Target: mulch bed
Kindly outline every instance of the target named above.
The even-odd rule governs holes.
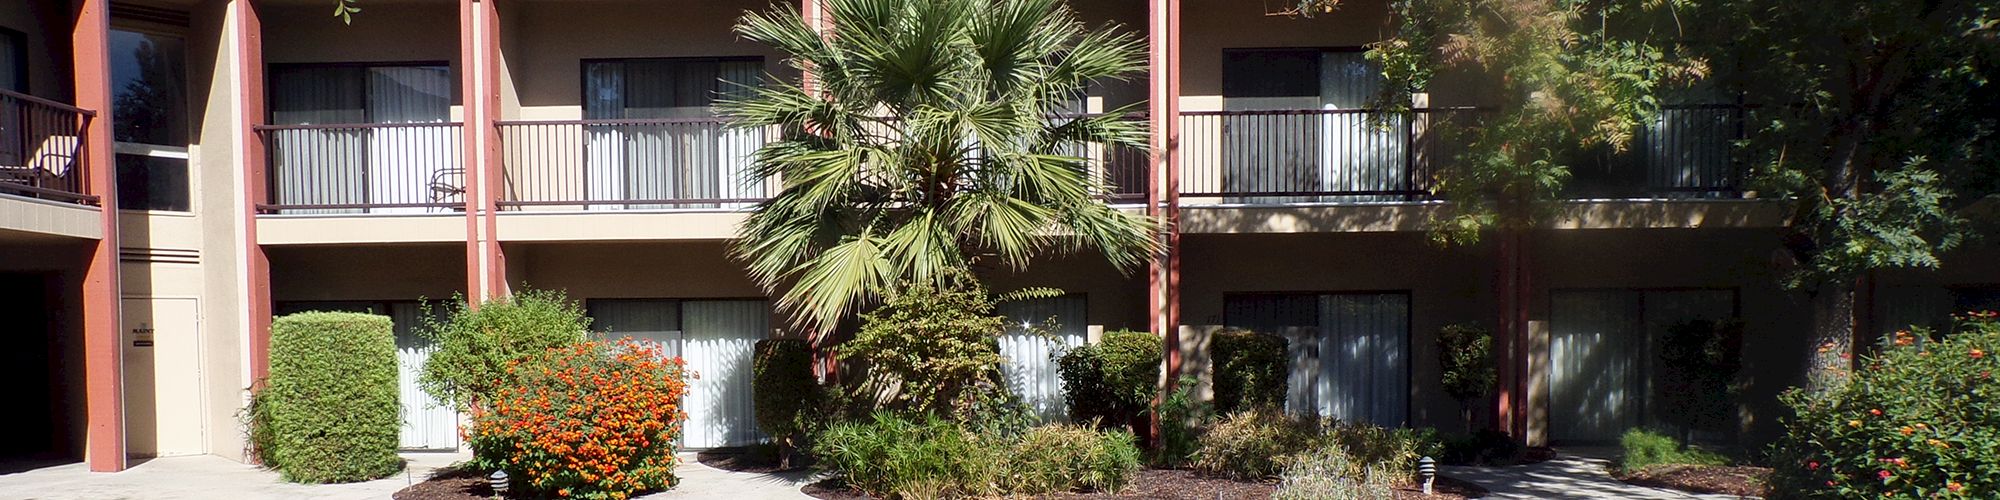
[[[1617,479],[1633,485],[1665,488],[1704,494],[1720,494],[1744,497],[1763,497],[1768,495],[1768,480],[1772,469],[1764,467],[1743,466],[1661,465],[1656,465],[1633,473],[1616,475]]]
[[[1179,470],[1147,469],[1139,472],[1125,490],[1115,494],[1098,493],[1080,494],[1075,493],[1052,495],[1043,498],[1071,500],[1128,499],[1199,500],[1228,499],[1268,499],[1277,489],[1277,482],[1250,482],[1198,476],[1191,471]],[[1473,484],[1448,478],[1438,478],[1433,495],[1426,496],[1421,493],[1418,485],[1401,486],[1397,492],[1397,499],[1455,500],[1482,497],[1488,492]],[[868,496],[847,488],[836,480],[829,480],[807,485],[803,490],[804,494],[825,500],[871,500]]]
[[[476,471],[460,469],[440,470],[429,479],[401,490],[392,495],[393,500],[481,500],[490,499],[493,494],[487,479]]]

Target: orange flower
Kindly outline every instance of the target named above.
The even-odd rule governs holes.
[[[1969,352],[1969,356],[1973,359],[1980,359],[1984,357],[1986,353],[1980,349],[1974,348]]]

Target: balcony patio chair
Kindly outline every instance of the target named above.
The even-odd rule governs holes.
[[[462,196],[465,192],[463,185],[465,170],[461,167],[455,167],[437,170],[431,177],[427,186],[431,194],[431,203],[441,203],[455,201],[451,198]],[[450,182],[454,177],[460,182]]]
[[[46,136],[31,155],[21,159],[20,164],[0,164],[0,182],[5,182],[40,187],[47,180],[67,177],[75,166],[80,142],[77,136],[63,135]]]

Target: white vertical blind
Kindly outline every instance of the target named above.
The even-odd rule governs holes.
[[[590,126],[586,174],[590,200],[697,200],[748,197],[762,192],[761,180],[746,179],[751,154],[761,145],[761,133],[756,130],[731,130],[719,121],[694,121]],[[653,59],[586,63],[585,117],[589,119],[683,119],[716,117],[713,106],[718,99],[742,97],[761,82],[761,60]],[[716,208],[721,204],[661,204],[594,205],[596,209],[643,208]]]
[[[690,448],[700,448],[747,445],[763,438],[756,425],[754,411],[753,360],[754,343],[768,336],[769,307],[764,300],[734,300],[730,301],[683,301],[683,330],[686,336],[686,358],[689,368],[700,374],[700,378],[692,382],[685,406],[689,414],[683,445]]]
[[[1659,291],[1614,290],[1577,290],[1552,293],[1550,426],[1552,439],[1564,441],[1599,442],[1615,440],[1627,429],[1662,423],[1657,414],[1671,409],[1658,407],[1653,400],[1656,384],[1658,347],[1668,329],[1691,320],[1721,321],[1735,317],[1735,293],[1730,290],[1681,290]]]
[[[435,400],[422,390],[417,382],[424,364],[435,350],[433,343],[416,332],[423,323],[423,307],[415,302],[395,302],[388,305],[388,313],[393,323],[398,355],[399,377],[399,392],[402,409],[402,425],[400,444],[404,449],[425,449],[446,450],[455,449],[459,446],[458,415],[452,405]]]
[[[458,185],[463,181],[459,130],[442,127],[394,128],[299,129],[271,131],[277,200],[285,204],[430,203],[457,201],[456,195],[434,189],[438,184]],[[272,71],[272,122],[279,125],[386,124],[440,123],[448,121],[453,82],[448,68],[443,66],[281,66]],[[425,212],[443,208],[372,208],[375,213]],[[356,213],[361,209],[296,210],[296,213]]]
[[[1059,370],[1054,358],[1067,349],[1083,345],[1087,338],[1087,301],[1084,296],[1072,295],[1059,297],[1013,301],[997,304],[997,312],[1007,320],[1007,331],[998,341],[1000,352],[1006,359],[1002,372],[1011,390],[1041,419],[1046,422],[1066,420],[1067,412]],[[1031,333],[1034,326],[1045,329],[1054,339]]]
[[[341,204],[362,202],[366,189],[363,183],[367,146],[365,134],[356,130],[273,130],[273,174],[277,187],[276,199],[288,204]],[[284,125],[316,125],[361,123],[367,120],[361,68],[344,66],[298,66],[273,68],[271,80],[272,123]],[[294,212],[299,213],[359,213],[359,209],[326,209]]]
[[[1385,426],[1402,426],[1407,419],[1408,391],[1409,296],[1401,293],[1358,293],[1350,294],[1269,294],[1232,296],[1225,299],[1225,320],[1229,326],[1287,337],[1290,368],[1288,379],[1287,409],[1300,413],[1310,412],[1346,421],[1367,422]]]
[[[679,302],[672,300],[592,300],[588,305],[593,327],[601,337],[607,339],[630,338],[654,342],[660,346],[666,357],[681,357],[683,344]]]
[[[369,201],[376,203],[424,203],[457,201],[463,198],[433,196],[433,187],[442,177],[451,176],[445,183],[457,186],[462,174],[461,149],[457,129],[427,128],[387,128],[371,130],[368,134]],[[367,80],[367,113],[371,123],[413,124],[446,122],[449,116],[453,83],[448,68],[436,66],[369,67],[365,76]],[[450,210],[437,208],[381,208],[370,210],[374,213],[416,213]]]
[[[1376,116],[1372,113],[1256,114],[1220,116],[1224,136],[1223,189],[1232,192],[1332,192],[1408,190],[1405,155],[1408,145],[1404,116]],[[1231,111],[1364,110],[1384,83],[1378,69],[1359,51],[1296,50],[1248,50],[1229,53],[1225,65],[1225,109]],[[1380,201],[1394,198],[1381,195],[1244,197],[1229,202],[1264,203],[1287,201]]]

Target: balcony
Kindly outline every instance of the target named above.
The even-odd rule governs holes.
[[[499,121],[506,186],[498,205],[514,211],[589,210],[740,210],[768,198],[783,188],[775,179],[751,179],[753,153],[778,137],[776,130],[733,128],[721,117],[696,118]],[[1145,149],[1078,144],[1070,152],[1090,159],[1092,167],[1113,189],[1104,196],[1116,204],[1143,200],[1148,160]]]
[[[260,126],[256,128],[269,156],[268,203],[256,207],[260,213],[283,214],[407,214],[448,213],[463,210],[464,174],[462,124],[440,123],[388,123]]]
[[[1481,112],[1472,108],[1437,108],[1395,112],[1366,109],[1237,111],[1191,111],[1181,113],[1181,192],[1186,204],[1368,203],[1418,201],[1431,198],[1439,172],[1453,164],[1459,148],[1443,131],[1448,127],[1475,126]],[[1667,106],[1624,152],[1597,151],[1571,158],[1570,197],[1633,199],[1680,198],[1725,198],[1737,196],[1741,175],[1730,148],[1743,134],[1743,107],[1731,105]]]
[[[99,205],[99,194],[90,192],[88,179],[91,169],[83,147],[86,143],[88,122],[95,117],[95,112],[15,92],[0,90],[0,193],[65,203]]]

